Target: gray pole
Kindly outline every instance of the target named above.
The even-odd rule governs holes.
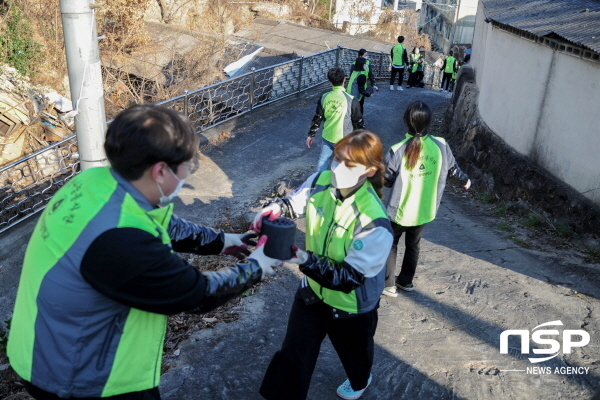
[[[82,169],[107,165],[107,161],[103,146],[106,128],[106,117],[103,94],[101,67],[97,40],[98,40],[93,0],[60,0],[60,7],[62,19],[71,97],[74,107],[78,112],[75,119],[80,164]]]

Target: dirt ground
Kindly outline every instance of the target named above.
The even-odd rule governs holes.
[[[527,204],[503,202],[485,193],[478,193],[476,181],[472,192],[448,185],[437,219],[426,229],[415,284],[417,291],[394,298],[382,297],[376,344],[375,380],[363,399],[588,399],[598,384],[600,358],[597,314],[600,296],[600,262],[596,237],[581,237],[567,230],[560,231],[546,223]],[[170,317],[165,354],[161,392],[165,400],[208,399],[258,399],[257,388],[272,354],[282,342],[290,303],[300,275],[293,265],[284,265],[277,274],[242,297],[211,313],[199,316],[178,315]],[[303,142],[314,107],[314,98],[304,98],[288,107],[269,109],[214,136],[215,140],[203,150],[202,173],[190,178],[176,207],[179,216],[211,226],[222,226],[230,231],[243,231],[248,219],[265,199],[276,192],[277,183],[283,179],[300,179],[314,168],[319,149],[306,149]],[[509,342],[510,354],[498,354],[499,333],[507,329],[527,329],[559,318],[567,329],[584,329],[592,334],[591,344],[543,364],[552,368],[589,367],[588,374],[524,374],[530,362],[519,351],[519,342]],[[398,110],[418,97],[437,107],[432,132],[440,129],[447,100],[444,94],[419,89],[401,93],[383,92],[365,104],[367,126],[381,136],[387,148],[397,140]],[[325,342],[313,379],[309,399],[333,399],[335,388],[345,377],[334,350]],[[0,397],[26,399],[10,374],[5,359],[0,359]],[[190,261],[210,270],[230,261],[220,257],[190,257]],[[302,244],[303,221],[299,219],[298,244]],[[286,118],[286,126],[282,127],[281,118]]]

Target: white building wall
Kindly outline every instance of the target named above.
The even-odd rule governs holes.
[[[592,190],[600,186],[600,157],[597,152],[600,147],[600,115],[599,111],[600,97],[600,64],[557,52],[545,46],[493,27],[491,23],[485,23],[481,11],[477,19],[476,31],[473,47],[472,62],[479,90],[479,112],[486,125],[513,148],[577,190],[600,206],[600,189]]]

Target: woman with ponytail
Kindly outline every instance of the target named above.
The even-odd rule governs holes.
[[[275,218],[282,214],[291,217],[301,214],[306,215],[306,251],[293,247],[294,257],[288,261],[299,265],[299,270],[304,274],[291,309],[286,335],[282,347],[272,358],[259,392],[266,400],[306,400],[312,374],[325,336],[329,337],[349,378],[337,388],[337,396],[346,399],[358,399],[372,380],[371,372],[374,354],[374,336],[378,320],[377,310],[385,279],[387,255],[392,245],[392,230],[384,207],[380,200],[384,179],[383,148],[379,138],[367,130],[357,130],[347,135],[336,144],[331,169],[311,175],[304,184],[286,198],[278,199],[259,212],[251,226],[259,234],[263,217]]]
[[[414,291],[413,281],[420,251],[420,240],[426,224],[435,218],[448,176],[461,181],[465,190],[469,189],[471,182],[468,177],[458,166],[449,146],[443,138],[429,135],[424,132],[431,122],[432,113],[427,104],[417,100],[408,106],[404,114],[404,122],[408,129],[404,139],[390,148],[385,158],[385,186],[393,188],[387,203],[387,212],[392,223],[393,235],[393,244],[386,263],[387,267],[385,287],[383,294],[394,297],[398,296],[396,288],[408,291]],[[395,277],[398,241],[405,232],[405,251],[399,276]]]

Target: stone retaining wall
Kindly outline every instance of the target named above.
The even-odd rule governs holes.
[[[472,179],[476,185],[503,201],[512,202],[524,201],[549,220],[567,225],[574,231],[580,233],[600,233],[600,208],[562,181],[553,176],[552,172],[541,168],[527,157],[515,151],[486,126],[480,116],[477,107],[479,93],[471,67],[467,65],[462,68],[456,84],[455,95],[446,115],[446,132],[445,137],[449,142],[459,163]]]

